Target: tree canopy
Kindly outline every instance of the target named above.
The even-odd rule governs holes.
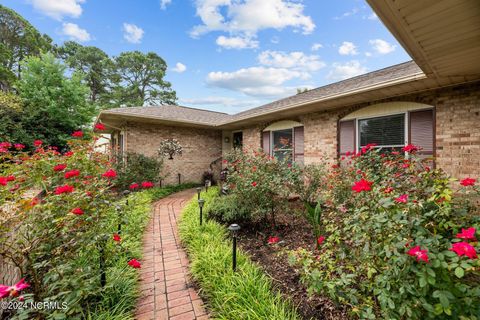
[[[65,76],[66,66],[56,59],[50,52],[37,57],[29,57],[22,64],[22,73],[18,85],[19,91],[24,105],[21,117],[21,122],[27,135],[21,143],[31,144],[32,139],[42,139],[46,144],[63,148],[71,133],[92,122],[93,117],[96,112],[94,106],[87,101],[88,89],[81,81],[81,76],[75,73],[69,78]]]
[[[114,59],[116,71],[114,77],[115,88],[114,89],[114,98],[119,106],[165,105],[166,104],[176,104],[176,92],[171,88],[171,84],[163,79],[167,70],[167,66],[164,60],[155,53],[151,52],[145,54],[137,51],[131,52],[124,52]]]
[[[37,56],[42,52],[48,51],[52,49],[52,39],[46,35],[43,35],[26,20],[14,11],[0,4],[0,89],[5,90],[11,89],[13,80],[21,75],[21,61],[25,58],[33,55]]]

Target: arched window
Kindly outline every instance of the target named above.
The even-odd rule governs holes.
[[[304,132],[303,124],[295,121],[283,120],[285,121],[279,121],[272,124],[263,130],[262,137],[262,147],[264,152],[278,159],[282,160],[286,159],[289,161],[294,161],[298,163],[303,163],[304,153]]]
[[[433,156],[434,152],[435,129],[434,124],[434,107],[425,104],[410,102],[389,102],[372,105],[353,112],[341,119],[339,123],[339,156],[345,155],[348,152],[356,152],[368,144],[376,144],[376,147],[387,151],[396,149],[397,150],[408,144],[413,144],[421,147],[423,149],[418,153],[427,156]]]

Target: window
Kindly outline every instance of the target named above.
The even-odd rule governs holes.
[[[290,162],[293,158],[293,129],[286,129],[284,130],[278,130],[272,132],[272,146],[273,156],[279,160],[283,160],[288,159]]]
[[[435,108],[429,105],[413,102],[394,102],[377,103],[357,110],[343,117],[338,124],[338,153],[341,159],[346,155],[352,153],[357,152],[363,147],[370,143],[376,144],[378,148],[388,152],[393,149],[399,149],[403,147],[407,144],[414,144],[422,149],[416,154],[426,158],[435,156]]]
[[[304,128],[302,123],[290,120],[281,120],[271,124],[263,130],[261,137],[261,145],[265,153],[274,157],[280,160],[285,160],[290,163],[294,161],[298,164],[302,165],[304,161]]]
[[[233,133],[233,148],[235,149],[239,148],[241,149],[243,145],[243,133],[240,131],[238,131]]]
[[[358,150],[369,144],[376,144],[376,148],[388,149],[396,149],[402,148],[405,144],[405,114],[394,115],[364,119],[358,119]]]

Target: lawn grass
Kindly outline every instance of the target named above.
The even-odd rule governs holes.
[[[88,306],[85,312],[85,318],[93,320],[125,320],[134,319],[134,312],[136,303],[139,293],[137,288],[138,278],[138,271],[127,265],[128,259],[132,257],[140,258],[142,255],[142,240],[145,229],[149,222],[151,214],[152,203],[173,193],[197,186],[193,184],[181,184],[183,185],[168,186],[161,188],[154,188],[130,194],[127,198],[120,199],[116,204],[122,208],[122,218],[121,246],[116,250],[112,250],[117,253],[113,257],[108,257],[108,267],[106,272],[107,278],[107,284],[101,293],[99,299],[94,303]],[[118,214],[115,210],[111,210],[108,219],[112,235],[117,231],[119,218]],[[108,245],[118,246],[110,241]],[[128,206],[125,205],[128,198]]]
[[[191,263],[191,274],[201,287],[201,294],[207,298],[207,303],[213,319],[236,319],[289,320],[300,319],[291,304],[287,301],[277,292],[273,291],[271,281],[244,253],[239,252],[237,256],[237,272],[232,272],[232,248],[226,228],[213,220],[204,221],[203,225],[199,226],[199,212],[197,200],[193,198],[184,209],[179,224],[180,237],[187,250]],[[204,210],[208,213],[208,208],[218,195],[218,188],[210,188],[208,193],[202,193],[202,198],[206,200]]]

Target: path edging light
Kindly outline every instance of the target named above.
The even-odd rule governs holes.
[[[237,224],[232,224],[227,228],[231,231],[233,240],[232,243],[232,269],[235,273],[236,269],[237,262],[236,255],[237,237],[237,233],[240,229],[240,226]]]
[[[201,227],[202,223],[203,208],[205,201],[205,200],[200,198],[199,200],[198,198],[198,203],[200,211],[200,223],[199,223]]]

